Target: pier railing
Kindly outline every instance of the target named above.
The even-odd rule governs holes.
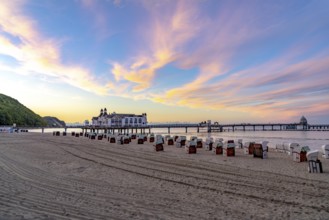
[[[329,125],[323,124],[309,125],[302,125],[298,123],[244,123],[224,124],[220,124],[216,123],[212,124],[204,123],[166,123],[160,124],[153,124],[134,126],[135,125],[117,126],[95,125],[80,125],[68,126],[64,127],[65,129],[72,128],[86,130],[104,130],[123,131],[136,130],[134,131],[140,130],[142,134],[145,130],[149,130],[151,133],[151,129],[160,128],[167,128],[169,134],[171,128],[185,128],[186,132],[191,128],[197,129],[197,132],[206,130],[208,132],[238,131],[275,131],[279,130],[284,131],[296,130],[313,131],[321,130],[324,131],[329,131]],[[16,130],[17,129],[43,129],[47,127],[33,127],[17,126]],[[50,128],[56,128],[55,126]]]

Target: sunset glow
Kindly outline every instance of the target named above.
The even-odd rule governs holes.
[[[140,114],[146,111],[149,122],[198,122],[208,120],[224,123],[247,122],[295,122],[304,114],[311,123],[329,123],[329,1],[321,0],[264,1],[204,0],[160,0],[70,0],[66,1],[48,0],[43,1],[15,0],[2,0],[0,6],[0,92],[12,97],[42,116],[54,116],[67,122],[82,122],[98,114],[100,109],[106,107],[110,112],[133,113]]]

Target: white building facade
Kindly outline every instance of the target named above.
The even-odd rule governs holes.
[[[119,114],[114,112],[109,114],[108,115],[107,110],[105,107],[104,110],[102,108],[99,116],[95,117],[92,118],[92,126],[96,126],[115,127],[142,127],[147,125],[147,114],[145,113],[140,114],[142,115],[128,114]]]

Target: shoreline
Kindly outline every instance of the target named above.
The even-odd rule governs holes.
[[[254,141],[261,141],[265,140],[269,141],[268,147],[274,149],[277,144],[290,143],[298,143],[302,146],[309,146],[313,150],[320,150],[322,145],[329,144],[329,139],[326,135],[326,132],[312,131],[303,132],[301,131],[292,131],[288,132],[284,131],[273,131],[275,132],[267,131],[244,131],[226,132],[218,133],[220,132],[212,133],[202,132],[198,133],[195,131],[185,133],[185,129],[178,129],[169,135],[174,135],[174,134],[186,136],[188,140],[191,136],[196,136],[200,137],[204,139],[209,136],[216,138],[233,139],[236,141],[239,139],[243,139],[243,142]],[[160,130],[155,130],[154,134],[168,135],[169,134],[163,131],[166,131],[166,129],[158,129]],[[54,132],[59,130],[57,129],[52,129],[45,132],[45,134]],[[82,130],[68,129],[68,134],[73,131],[78,132]],[[41,129],[40,132],[31,131],[31,133],[41,133]],[[58,131],[62,132],[65,130],[63,129]]]
[[[242,149],[236,148],[236,157],[226,157],[198,148],[197,154],[186,154],[184,148],[164,145],[164,152],[155,152],[151,143],[137,145],[135,139],[128,145],[111,144],[106,140],[91,140],[85,137],[59,136],[52,136],[52,134],[22,133],[18,134],[0,134],[0,138],[1,188],[0,196],[2,218],[14,218],[18,215],[28,218],[45,217],[60,219],[87,218],[100,219],[104,218],[123,219],[131,218],[138,219],[154,218],[165,219],[223,219],[227,218],[236,219],[295,219],[323,219],[329,217],[329,191],[329,159],[320,158],[325,173],[307,173],[307,162],[295,163],[288,155],[270,149],[267,159],[254,158],[250,155],[244,155]]]

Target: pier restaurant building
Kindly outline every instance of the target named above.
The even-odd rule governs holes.
[[[115,112],[108,114],[106,108],[103,109],[105,110],[101,109],[100,112],[99,116],[95,117],[92,118],[92,126],[116,127],[141,127],[147,125],[147,114],[145,113],[140,114],[142,115],[130,114],[119,114]]]

